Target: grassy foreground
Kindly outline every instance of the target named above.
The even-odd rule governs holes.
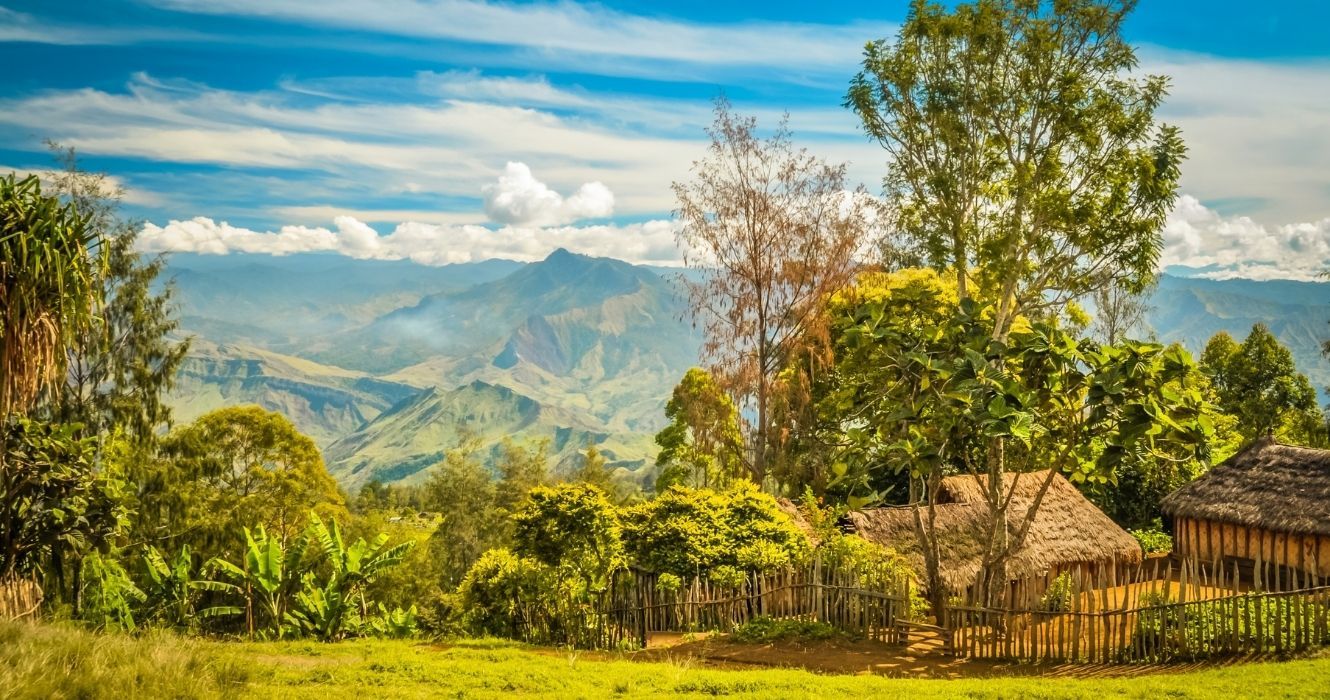
[[[639,697],[861,698],[865,697],[964,698],[1330,698],[1330,658],[1238,665],[1190,673],[1090,680],[1017,678],[950,680],[905,680],[866,676],[826,676],[795,670],[719,670],[698,668],[688,663],[651,663],[622,660],[594,660],[578,654],[532,650],[502,641],[471,641],[443,647],[415,643],[365,640],[332,645],[312,643],[233,643],[193,640],[167,635],[149,635],[138,638],[93,634],[65,626],[0,625],[0,698],[186,697],[339,698],[421,697],[501,698],[514,696],[576,698]]]

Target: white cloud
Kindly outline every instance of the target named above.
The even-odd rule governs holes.
[[[689,161],[704,148],[700,139],[665,138],[637,129],[613,128],[585,119],[515,106],[447,99],[424,104],[333,102],[310,106],[291,93],[239,93],[186,83],[164,82],[140,73],[128,84],[128,95],[89,89],[44,92],[29,97],[0,100],[0,132],[13,148],[28,145],[18,134],[39,132],[88,154],[135,157],[164,162],[217,164],[235,168],[269,168],[318,172],[315,178],[337,177],[360,183],[366,195],[411,191],[475,199],[481,183],[494,179],[494,164],[516,159],[535,169],[555,191],[574,191],[583,183],[600,182],[614,193],[615,210],[629,214],[662,213],[673,206],[669,183],[686,175]],[[576,202],[598,212],[604,192],[588,191]]]
[[[680,265],[680,255],[675,243],[675,226],[671,221],[657,220],[625,225],[535,227],[511,226],[493,229],[477,225],[440,225],[417,222],[402,222],[390,233],[382,236],[356,218],[341,215],[334,220],[334,228],[286,226],[276,231],[260,232],[201,217],[183,221],[172,220],[165,226],[146,224],[137,244],[148,252],[186,252],[221,255],[238,252],[283,255],[307,252],[334,252],[360,259],[408,259],[421,264],[434,265],[469,262],[498,258],[526,261],[541,260],[558,247],[594,256],[613,257],[640,264]]]
[[[216,37],[188,30],[162,29],[151,27],[114,27],[65,23],[50,23],[40,20],[32,15],[0,7],[0,42],[13,42],[36,43],[70,46],[75,45],[110,45],[178,41],[200,42],[217,40]]]
[[[1254,279],[1314,279],[1330,266],[1330,218],[1310,222],[1268,226],[1245,216],[1223,217],[1192,196],[1184,195],[1170,216],[1164,230],[1164,250],[1161,261],[1164,266],[1175,265],[1207,269],[1202,275],[1217,278],[1239,277]]]
[[[864,42],[893,34],[896,25],[880,22],[861,22],[839,25],[756,21],[710,25],[624,13],[595,4],[565,1],[522,4],[476,0],[379,0],[373,3],[353,0],[147,0],[151,4],[167,9],[204,14],[238,15],[412,37],[428,38],[521,49],[546,66],[568,55],[585,57],[603,73],[624,70],[626,63],[725,65],[782,69],[792,73],[843,71],[857,64]]]
[[[509,161],[498,181],[483,188],[485,211],[492,221],[504,224],[543,226],[566,224],[582,219],[608,217],[614,212],[614,194],[600,181],[582,184],[571,196],[565,198],[535,178],[527,164]]]

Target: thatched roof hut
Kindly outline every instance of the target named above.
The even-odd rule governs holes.
[[[1070,482],[1060,475],[1055,475],[1027,535],[1025,546],[1010,559],[1008,569],[1013,579],[1045,575],[1079,567],[1091,573],[1096,567],[1131,566],[1141,561],[1142,551],[1137,541],[1083,496]],[[940,545],[942,579],[953,592],[961,592],[973,583],[981,565],[988,512],[985,498],[986,478],[966,475],[943,478],[935,512]],[[924,572],[924,558],[914,530],[914,516],[912,507],[892,507],[861,510],[847,515],[853,531],[871,541],[894,548],[907,557],[917,572]],[[1014,532],[1049,472],[1040,472],[1004,475],[1004,494],[1012,494],[1008,532]],[[927,518],[927,509],[921,509],[920,516]]]
[[[1281,444],[1272,438],[1263,438],[1245,448],[1201,477],[1164,498],[1160,508],[1174,521],[1175,550],[1178,554],[1203,561],[1233,557],[1264,561],[1330,575],[1330,451]]]

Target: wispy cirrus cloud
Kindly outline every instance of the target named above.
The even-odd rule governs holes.
[[[156,7],[183,12],[253,17],[334,28],[527,49],[557,63],[561,55],[707,65],[783,67],[805,72],[844,68],[857,62],[864,42],[893,33],[896,25],[882,22],[859,22],[835,25],[809,23],[759,22],[707,24],[629,14],[598,5],[573,2],[543,2],[523,4],[477,0],[382,0],[372,3],[344,0],[306,2],[299,0],[146,0]],[[613,72],[612,65],[601,68]]]

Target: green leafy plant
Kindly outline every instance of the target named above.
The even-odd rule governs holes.
[[[1164,553],[1172,551],[1173,541],[1171,536],[1157,528],[1146,530],[1129,530],[1130,534],[1137,540],[1145,554]]]
[[[302,536],[289,546],[270,534],[261,524],[252,531],[248,528],[244,529],[246,547],[241,566],[218,558],[211,560],[209,565],[235,582],[236,588],[246,599],[246,627],[252,635],[261,623],[256,619],[260,613],[266,624],[265,632],[279,639],[283,634],[285,617],[293,598],[303,583],[303,578],[313,564],[306,556],[309,545],[308,537]]]
[[[414,637],[420,631],[417,616],[417,608],[414,604],[408,609],[395,608],[389,612],[381,603],[377,604],[378,614],[368,621],[368,629],[375,636],[396,639],[402,639]]]
[[[94,551],[82,558],[81,606],[78,616],[100,629],[131,631],[136,629],[134,610],[147,600],[145,593],[138,588],[115,556],[110,556]]]
[[[1040,599],[1039,609],[1048,612],[1065,612],[1070,610],[1073,602],[1074,582],[1069,572],[1062,572],[1053,580]]]
[[[815,641],[842,638],[849,636],[845,632],[827,623],[797,619],[784,619],[776,620],[766,616],[758,616],[736,628],[731,638],[742,643],[759,644],[793,640],[804,641]]]
[[[194,627],[199,620],[241,614],[244,610],[238,606],[220,605],[199,608],[205,593],[242,594],[242,590],[236,584],[199,578],[192,551],[188,545],[184,545],[170,562],[155,546],[145,546],[142,558],[144,572],[142,588],[146,598],[146,612],[149,619],[177,628]]]
[[[364,587],[384,571],[400,563],[413,544],[409,541],[387,547],[388,536],[382,533],[369,542],[361,538],[349,546],[345,544],[336,521],[325,522],[312,512],[307,536],[317,545],[331,573],[322,582],[314,572],[303,574],[302,587],[285,619],[293,628],[324,641],[334,641],[342,638],[368,617],[367,602],[363,594]]]

